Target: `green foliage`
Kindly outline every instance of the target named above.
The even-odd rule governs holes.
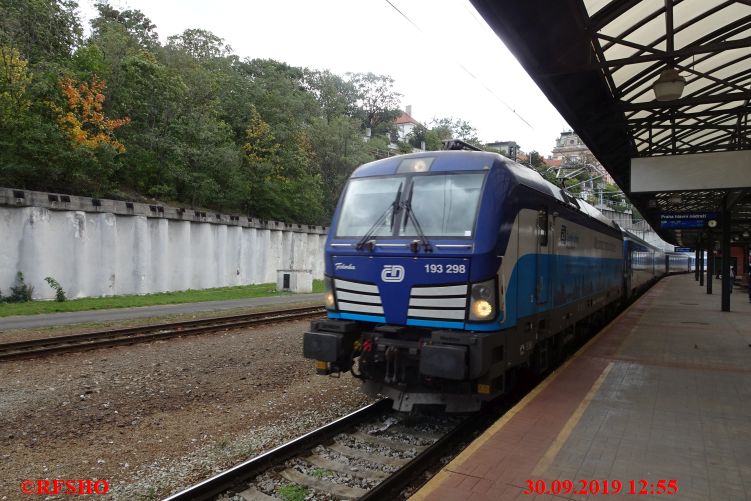
[[[56,295],[56,301],[61,302],[66,301],[66,296],[64,290],[60,284],[52,277],[49,276],[44,279],[55,291]]]
[[[555,185],[560,187],[560,180],[556,178],[556,173],[545,164],[544,159],[538,152],[533,150],[529,154],[529,161],[532,167],[540,173],[543,177],[545,179]]]
[[[333,472],[330,471],[325,469],[319,468],[314,468],[311,474],[313,477],[321,479],[326,477],[330,477],[333,476]]]
[[[419,148],[424,141],[426,151],[434,151],[443,149],[443,141],[453,139],[460,139],[476,146],[481,146],[476,129],[466,121],[460,119],[448,118],[434,119],[429,123],[429,128],[421,125],[416,126],[408,136],[407,141],[414,147]]]
[[[25,282],[23,273],[19,271],[16,276],[16,285],[11,287],[11,295],[5,298],[5,302],[14,303],[28,302],[32,301],[33,290],[33,286],[26,284]]]
[[[281,487],[280,486],[278,493],[284,501],[304,501],[307,494],[308,488],[295,484],[287,484]]]
[[[411,153],[413,150],[412,144],[408,143],[404,143],[401,142],[397,143],[398,148],[398,152],[401,154]]]
[[[369,73],[349,74],[344,78],[330,72],[299,68],[268,59],[239,59],[221,37],[203,29],[189,29],[160,43],[156,27],[143,12],[133,9],[118,10],[104,0],[96,2],[97,15],[91,22],[91,35],[84,39],[74,0],[0,0],[0,178],[5,186],[99,197],[160,199],[165,202],[247,214],[255,217],[309,224],[328,224],[344,181],[358,165],[375,159],[379,137],[392,131],[400,100],[391,77]],[[372,128],[373,139],[369,144],[363,141],[365,127]],[[430,145],[440,148],[440,142],[429,138]]]
[[[172,36],[168,38],[168,47],[187,53],[192,57],[199,60],[205,60],[225,57],[231,54],[231,47],[225,44],[223,39],[206,30],[198,29],[189,29],[178,35]]]
[[[118,31],[129,40],[125,43],[130,47],[142,47],[151,50],[159,47],[158,35],[156,31],[156,26],[141,12],[137,10],[129,10],[119,11],[110,6],[106,1],[98,1],[95,6],[100,16],[91,21],[93,35],[95,39],[103,37],[107,31],[114,29]]]
[[[59,61],[68,58],[76,46],[80,44],[82,33],[82,28],[76,14],[77,2],[70,0],[0,0],[0,45],[17,49],[23,58],[34,64],[41,62]]]
[[[393,89],[394,81],[391,77],[384,75],[378,75],[371,73],[348,73],[349,82],[357,92],[358,103],[361,110],[364,126],[371,129],[373,135],[389,132],[394,129],[393,121],[401,114],[398,106],[401,95]]]

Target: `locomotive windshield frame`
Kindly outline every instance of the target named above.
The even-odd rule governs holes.
[[[343,197],[335,234],[335,238],[359,238],[368,233],[374,238],[415,238],[423,234],[430,238],[471,239],[475,235],[479,209],[487,177],[487,171],[450,171],[443,172],[364,177],[351,179],[348,183]]]

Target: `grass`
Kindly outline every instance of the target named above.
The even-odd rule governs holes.
[[[292,295],[290,293],[277,291],[275,283],[242,286],[172,292],[142,295],[130,295],[75,299],[62,302],[52,301],[34,301],[22,303],[0,303],[0,317],[16,315],[30,315],[43,313],[70,312],[102,309],[121,308],[212,301],[243,299],[260,297]],[[323,292],[323,280],[314,280],[313,287],[313,292]]]
[[[315,468],[312,472],[312,476],[316,478],[322,479],[323,478],[333,476],[333,473],[325,469],[319,468]]]
[[[278,492],[282,499],[286,501],[304,501],[307,494],[307,488],[296,484],[288,484],[279,488]]]

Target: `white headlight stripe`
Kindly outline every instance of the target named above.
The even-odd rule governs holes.
[[[339,301],[349,301],[380,305],[381,301],[380,296],[376,295],[371,295],[359,294],[343,291],[338,290],[336,294]]]
[[[449,307],[466,308],[466,297],[446,298],[442,297],[430,298],[419,298],[411,297],[409,303],[409,307],[431,307],[436,308]]]
[[[347,281],[338,279],[334,279],[336,289],[345,289],[351,291],[375,294],[379,293],[378,287],[374,285]]]
[[[465,309],[455,310],[414,309],[410,308],[408,311],[408,317],[413,318],[438,318],[443,319],[464,320],[465,316]]]
[[[384,312],[382,306],[370,305],[365,305],[346,302],[338,301],[338,307],[339,311],[348,312],[364,313],[368,313],[383,314]]]
[[[450,285],[452,286],[434,287],[413,287],[411,291],[411,296],[446,296],[453,295],[458,296],[467,294],[467,285]]]

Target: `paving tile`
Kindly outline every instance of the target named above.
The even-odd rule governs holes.
[[[747,347],[751,342],[751,303],[732,302],[732,312],[719,312],[719,296],[707,296],[688,275],[665,278],[563,370],[542,391],[491,437],[480,437],[485,442],[460,469],[482,479],[458,483],[448,475],[443,482],[458,494],[457,485],[471,487],[462,498],[500,499],[532,499],[516,492],[511,484],[522,485],[558,438],[563,440],[542,474],[544,479],[622,479],[626,490],[629,480],[677,479],[681,497],[657,496],[608,496],[606,500],[622,499],[751,499],[751,364]],[[581,416],[567,435],[558,435],[606,366],[609,371]],[[601,500],[603,495],[576,497]]]

